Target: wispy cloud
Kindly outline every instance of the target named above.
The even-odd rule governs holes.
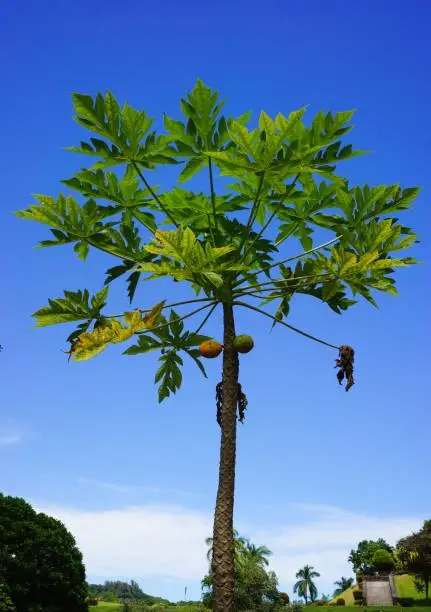
[[[0,447],[5,446],[10,446],[18,444],[24,439],[24,437],[22,433],[8,433],[2,432],[0,429]]]
[[[18,445],[39,435],[35,432],[31,431],[28,427],[12,419],[2,419],[0,422],[0,447],[9,447]]]
[[[205,539],[212,531],[212,514],[181,506],[142,504],[137,506],[105,511],[84,511],[70,508],[46,507],[41,510],[62,520],[74,534],[84,555],[88,574],[106,579],[118,577],[133,577],[139,580],[162,579],[176,586],[178,580],[195,582],[195,589],[199,590],[199,582],[207,570]],[[244,534],[258,544],[266,544],[273,552],[270,565],[277,572],[282,590],[291,591],[296,571],[305,564],[313,564],[321,574],[318,584],[320,592],[333,592],[333,582],[343,575],[348,575],[352,572],[347,562],[349,551],[361,540],[382,537],[394,544],[398,539],[421,525],[421,519],[417,517],[379,517],[346,511],[342,508],[318,505],[300,504],[301,508],[310,513],[310,519],[297,524],[287,511],[285,523],[276,526],[249,525]],[[242,519],[239,515],[237,522],[242,531]]]
[[[189,492],[177,489],[164,490],[158,487],[150,486],[133,485],[124,483],[120,483],[84,477],[77,478],[77,482],[83,485],[103,489],[120,494],[126,494],[143,495],[147,494],[154,495],[169,495],[172,499],[172,496],[187,497],[200,497],[200,494],[193,492]]]
[[[76,480],[81,484],[104,489],[114,492],[119,493],[138,493],[143,492],[156,493],[160,492],[160,489],[155,487],[145,487],[129,485],[121,484],[82,477]]]

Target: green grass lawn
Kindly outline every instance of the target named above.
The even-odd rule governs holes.
[[[412,598],[416,600],[424,599],[425,596],[424,593],[420,593],[416,590],[412,576],[407,575],[399,575],[395,577],[395,582],[397,590],[398,596],[401,598]]]
[[[122,604],[113,602],[107,602],[99,601],[98,605],[96,606],[91,606],[90,605],[89,610],[96,612],[120,612],[123,608]]]
[[[346,590],[335,598],[334,599],[333,601],[335,601],[339,598],[343,598],[345,601],[346,606],[342,608],[344,609],[343,610],[350,606],[354,606],[353,590],[357,587],[350,587],[350,588]],[[354,608],[357,609],[357,607]]]

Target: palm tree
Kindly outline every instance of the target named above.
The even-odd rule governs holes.
[[[341,577],[338,581],[334,582],[335,586],[337,587],[333,594],[335,598],[336,597],[340,595],[346,590],[353,586],[354,582],[354,578],[349,578]]]
[[[306,565],[301,569],[297,573],[295,577],[299,579],[294,586],[294,593],[296,593],[305,600],[305,604],[307,604],[309,599],[313,602],[317,597],[318,592],[316,586],[313,581],[313,578],[321,577],[319,573],[315,571],[313,566]]]
[[[247,555],[249,559],[254,561],[257,565],[262,566],[268,566],[269,563],[267,557],[273,553],[265,546],[256,546],[247,540],[245,546]]]
[[[245,550],[250,544],[246,538],[240,537],[238,531],[234,529],[233,532],[234,548],[235,554],[235,558],[238,559]],[[208,547],[207,555],[207,559],[210,563],[212,559],[213,543],[213,537],[209,537],[205,539],[205,543]],[[261,548],[267,548],[265,547],[258,547]]]

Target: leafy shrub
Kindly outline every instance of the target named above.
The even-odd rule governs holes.
[[[340,597],[336,601],[336,605],[339,606],[345,606],[346,604],[345,599]]]
[[[328,602],[324,600],[316,600],[311,604],[309,605],[314,606],[318,606],[316,607],[327,606],[328,604]]]
[[[372,558],[372,564],[376,571],[388,572],[392,570],[395,566],[395,562],[392,554],[388,551],[383,549],[378,549],[380,550],[376,550]]]
[[[279,592],[278,596],[279,598],[279,602],[283,605],[288,605],[290,601],[289,595],[287,593],[283,592]]]

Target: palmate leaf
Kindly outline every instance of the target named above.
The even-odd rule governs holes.
[[[71,351],[73,361],[82,361],[87,360],[95,356],[101,352],[111,343],[115,344],[123,342],[129,339],[135,334],[143,330],[150,330],[158,324],[164,304],[164,302],[160,302],[144,315],[139,310],[123,313],[124,325],[119,320],[111,318],[104,320],[103,324],[96,327],[91,332],[86,332],[80,335],[73,345]]]
[[[41,241],[38,246],[45,247],[60,245],[73,242],[79,242],[79,246],[75,247],[78,255],[81,259],[85,259],[88,252],[88,244],[95,239],[102,237],[102,233],[116,224],[112,222],[102,223],[103,219],[111,214],[111,211],[98,206],[93,200],[87,201],[82,207],[70,196],[59,195],[57,199],[49,196],[35,195],[38,204],[29,206],[26,210],[19,211],[15,214],[20,218],[39,222],[50,226],[55,239]]]
[[[161,364],[155,375],[155,382],[160,383],[158,394],[160,403],[178,390],[182,381],[181,367],[184,361],[177,353],[183,350],[195,363],[203,375],[207,376],[201,360],[199,351],[196,347],[211,337],[184,330],[184,325],[176,311],[172,309],[168,319],[161,316],[156,327],[151,330],[153,337],[146,334],[139,334],[137,343],[124,351],[125,355],[135,355],[147,353],[154,350],[161,349],[162,353],[159,359]]]
[[[149,169],[154,168],[156,164],[173,164],[178,163],[172,155],[176,153],[170,144],[170,139],[163,135],[157,136],[155,132],[150,132],[153,121],[144,111],[138,111],[126,104],[121,108],[111,92],[107,92],[105,96],[98,94],[94,99],[90,96],[77,93],[73,94],[74,109],[76,114],[75,120],[81,125],[109,141],[111,145],[97,138],[91,138],[89,143],[81,142],[81,147],[68,147],[71,151],[95,156],[102,159],[94,164],[93,169],[99,169],[129,162],[136,162]]]
[[[182,382],[182,375],[180,367],[184,364],[182,359],[176,350],[171,350],[162,354],[158,360],[162,363],[155,374],[154,381],[156,383],[160,382],[158,393],[159,404],[173,393],[174,395],[180,387]]]
[[[365,153],[361,151],[353,151],[351,147],[342,147],[338,139],[349,131],[352,126],[346,125],[353,115],[353,111],[337,113],[334,117],[330,114],[319,113],[308,129],[301,120],[306,108],[302,108],[287,117],[278,114],[274,122],[266,113],[261,113],[259,121],[259,129],[249,131],[244,127],[233,122],[229,123],[229,134],[236,147],[225,151],[210,151],[206,154],[219,166],[222,175],[241,177],[246,172],[265,173],[266,179],[272,181],[274,190],[280,188],[276,186],[289,177],[298,174],[315,174],[341,185],[345,181],[334,173],[336,163]]]
[[[209,235],[209,226],[214,224],[214,212],[211,197],[203,193],[197,193],[176,187],[169,192],[163,194],[164,202],[178,222],[185,225],[193,227],[193,231],[200,230]],[[235,197],[228,195],[217,195],[215,198],[215,214],[217,218],[217,223],[222,223],[225,218],[227,213],[243,210],[247,207]]]
[[[164,114],[164,125],[177,150],[177,157],[187,159],[184,167],[179,176],[179,183],[185,182],[190,179],[208,163],[206,152],[210,150],[223,150],[232,146],[228,129],[228,127],[233,120],[232,116],[227,118],[220,115],[224,102],[219,100],[218,92],[207,87],[202,81],[198,80],[194,88],[181,102],[181,108],[185,118],[185,122],[175,120]],[[246,113],[235,120],[239,125],[244,125],[250,119],[250,113]]]
[[[139,179],[133,166],[129,165],[120,180],[115,173],[99,170],[84,170],[75,174],[73,178],[61,182],[73,189],[94,200],[100,199],[110,201],[114,205],[106,208],[105,216],[114,215],[124,211],[130,211],[139,215],[145,214],[145,225],[155,228],[155,219],[153,214],[147,211],[155,208],[153,197],[148,189],[141,189]],[[157,191],[157,187],[153,187],[153,191]]]
[[[290,301],[294,295],[300,293],[309,295],[324,301],[335,312],[340,313],[356,303],[346,295],[350,292],[354,296],[359,294],[372,304],[378,306],[373,296],[373,291],[386,292],[396,296],[395,282],[392,276],[395,268],[408,266],[418,262],[412,257],[394,258],[389,253],[397,249],[396,237],[400,234],[392,219],[371,222],[368,227],[370,234],[365,251],[359,241],[354,241],[350,244],[346,236],[342,237],[339,243],[331,247],[328,255],[318,251],[298,262],[294,271],[284,266],[280,266],[281,278],[274,279],[274,290],[265,297],[264,304],[281,299],[275,317],[280,320],[288,314]]]
[[[56,324],[86,320],[98,319],[101,315],[101,311],[106,304],[109,287],[105,287],[90,298],[88,289],[76,292],[68,291],[64,291],[64,298],[48,299],[49,305],[42,308],[37,311],[32,315],[36,322],[36,327],[43,327]]]
[[[171,231],[157,231],[155,235],[155,241],[144,248],[151,254],[170,259],[170,263],[164,259],[153,263],[140,265],[138,270],[150,272],[157,276],[169,275],[178,280],[197,280],[198,277],[202,277],[218,288],[223,284],[223,279],[220,274],[220,270],[234,269],[229,262],[217,265],[216,261],[235,250],[235,246],[213,247],[210,243],[201,244],[191,229],[187,227]]]

